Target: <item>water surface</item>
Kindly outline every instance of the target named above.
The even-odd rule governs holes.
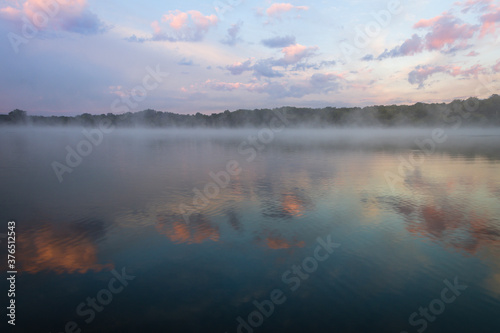
[[[78,129],[29,129],[1,128],[0,133],[0,220],[17,222],[17,303],[16,332],[63,332],[68,322],[73,322],[84,332],[397,332],[497,332],[500,325],[500,132],[496,130],[448,130],[446,140],[430,144],[432,129],[371,130],[363,129],[284,130],[266,138],[259,129],[227,130],[116,130],[103,136],[102,141],[59,181],[52,164],[56,161],[66,165],[67,146],[75,149],[85,137]],[[283,292],[270,316],[256,314],[256,302],[266,305],[274,289]],[[218,186],[211,175],[227,173],[228,164],[237,162],[238,173],[230,176],[228,186]],[[115,289],[121,286],[115,276],[119,271],[132,276],[117,293],[109,293],[111,279]],[[443,290],[456,281],[467,289],[444,292],[449,302],[442,301]],[[414,316],[412,325],[408,318],[431,304],[436,314]],[[98,298],[106,302],[89,311],[88,298]],[[319,245],[329,240],[339,245],[330,253]],[[195,199],[208,188],[209,195]],[[303,266],[297,274],[293,265]],[[318,261],[315,253],[327,259]]]

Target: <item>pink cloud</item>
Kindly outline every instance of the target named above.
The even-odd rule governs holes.
[[[378,60],[389,58],[416,54],[425,51],[439,51],[443,53],[453,53],[459,50],[464,50],[470,47],[474,39],[496,34],[500,24],[500,7],[491,0],[468,0],[463,3],[457,2],[453,5],[463,8],[462,12],[466,13],[470,11],[478,14],[479,24],[471,24],[464,22],[459,18],[450,12],[445,12],[435,17],[428,19],[422,19],[415,23],[413,29],[422,30],[427,33],[424,36],[415,34],[411,38],[404,41],[401,45],[385,51],[377,57]],[[466,56],[475,56],[479,54],[472,51]]]
[[[429,31],[424,37],[414,34],[411,39],[408,39],[399,46],[397,46],[391,50],[384,51],[377,59],[382,59],[417,54],[426,50],[430,51],[437,50],[446,53],[452,53],[469,47],[468,41],[471,40],[479,29],[479,25],[472,25],[463,22],[458,18],[446,12],[441,15],[430,19],[423,19],[417,22],[412,28],[416,29]]]
[[[20,17],[22,14],[21,10],[8,6],[7,7],[1,8],[0,9],[0,17],[2,17],[6,19],[14,19]]]
[[[315,46],[311,47],[307,47],[299,44],[293,44],[295,45],[288,46],[283,48],[282,51],[284,54],[283,61],[287,64],[293,64],[298,62],[307,57],[312,55],[312,54],[319,48]]]
[[[422,19],[417,22],[413,27],[415,29],[426,28],[434,25],[442,16],[438,16],[430,19]],[[443,15],[446,15],[446,13],[443,13]]]
[[[203,30],[207,30],[212,26],[213,26],[217,25],[218,21],[218,20],[217,16],[213,14],[205,16],[201,13],[200,12],[195,10],[192,10],[188,12],[196,27]]]
[[[158,21],[153,21],[151,24],[152,29],[153,27],[154,34],[159,34],[161,33],[161,29]]]
[[[465,41],[472,38],[474,34],[479,28],[476,26],[472,26],[466,23],[462,23],[458,18],[448,14],[444,14],[443,16],[437,17],[431,26],[429,26],[431,30],[426,36],[426,48],[429,50],[440,50],[446,46],[450,47],[458,41]]]
[[[486,70],[480,65],[475,65],[470,68],[466,70],[462,70],[460,66],[455,66],[450,68],[448,72],[452,76],[459,76],[459,75],[468,77],[471,76],[477,77],[478,75],[479,74],[484,72]]]
[[[27,18],[38,30],[53,30],[74,32],[84,34],[89,34],[101,32],[107,29],[104,23],[99,20],[97,16],[88,10],[88,5],[87,0],[59,1],[49,2],[45,0],[27,0],[25,1],[12,1],[15,6],[6,6],[0,9],[0,17],[14,22],[20,27],[24,24],[22,20]]]
[[[127,91],[124,91],[122,86],[109,86],[109,93],[114,94],[121,97],[126,97],[130,95],[131,94]]]
[[[266,10],[266,14],[269,16],[273,16],[278,17],[282,15],[283,13],[288,12],[292,10],[301,10],[305,11],[309,9],[309,7],[305,6],[295,6],[289,3],[274,3]]]
[[[488,34],[495,34],[496,32],[497,25],[500,21],[500,7],[496,7],[494,12],[491,12],[487,14],[482,15],[480,19],[482,23],[480,36],[481,38]]]
[[[176,30],[179,30],[185,27],[187,23],[188,19],[188,14],[180,11],[178,10],[174,10],[176,11],[171,11],[163,16],[162,19],[163,22],[169,22],[170,27],[171,27]]]
[[[152,40],[187,41],[198,41],[202,39],[212,26],[216,26],[218,22],[218,19],[216,15],[203,15],[201,12],[194,10],[183,12],[179,10],[172,10],[162,16],[161,21],[167,24],[163,29],[157,21],[153,21],[152,26],[154,31]]]

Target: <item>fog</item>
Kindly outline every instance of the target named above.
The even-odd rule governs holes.
[[[0,144],[3,163],[7,162],[5,153],[20,149],[30,154],[52,154],[58,152],[53,150],[59,146],[63,152],[66,145],[76,145],[83,140],[91,142],[93,147],[97,148],[102,144],[113,142],[131,143],[135,142],[166,143],[208,142],[224,144],[227,148],[233,145],[236,153],[238,147],[246,142],[250,146],[255,146],[258,150],[283,147],[298,149],[315,147],[319,149],[331,148],[344,149],[401,149],[405,148],[426,150],[431,148],[437,151],[460,150],[483,152],[489,152],[500,145],[500,128],[451,128],[429,127],[370,128],[348,127],[318,128],[287,128],[283,126],[212,129],[202,128],[170,128],[166,129],[142,128],[117,128],[111,127],[106,129],[75,127],[9,126],[0,128]]]

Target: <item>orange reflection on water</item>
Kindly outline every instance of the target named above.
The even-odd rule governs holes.
[[[471,254],[475,253],[483,246],[489,243],[500,243],[500,229],[496,227],[491,218],[475,216],[468,218],[457,211],[453,210],[447,210],[430,206],[424,206],[421,211],[422,223],[411,222],[407,227],[410,232],[433,237],[443,241],[454,248],[466,251]]]
[[[480,215],[476,214],[467,204],[438,206],[434,204],[425,204],[423,205],[416,205],[411,209],[400,209],[397,204],[393,207],[399,214],[404,215],[408,223],[406,227],[409,232],[413,234],[418,234],[442,241],[447,245],[459,250],[463,250],[471,254],[476,253],[483,245],[490,244],[500,243],[500,228],[495,224],[494,219],[484,214]]]
[[[293,247],[304,247],[306,242],[302,241],[289,241],[283,238],[275,237],[271,236],[267,238],[266,237],[266,242],[267,246],[271,249],[287,249]]]
[[[98,264],[98,251],[95,244],[89,239],[74,232],[60,231],[51,226],[47,226],[34,233],[29,233],[25,234],[19,240],[19,249],[18,254],[21,271],[31,273],[37,273],[45,270],[49,270],[59,274],[66,273],[85,273],[90,270],[97,271],[104,269],[113,269],[113,264]]]
[[[162,234],[166,235],[171,241],[177,243],[198,244],[207,240],[218,241],[220,236],[218,228],[213,227],[206,219],[197,219],[190,223],[189,225],[183,222],[175,221],[162,221],[156,225],[156,229]]]
[[[395,187],[392,195],[379,194],[375,201],[391,207],[395,212],[404,217],[406,224],[406,229],[413,234],[418,234],[441,242],[447,246],[471,254],[477,253],[480,249],[492,244],[496,245],[500,244],[500,225],[498,221],[498,205],[494,203],[498,196],[494,189],[500,182],[500,175],[496,165],[485,159],[478,159],[473,161],[463,160],[449,156],[436,156],[426,160],[424,164],[407,173],[399,187]]]
[[[288,214],[294,216],[301,216],[304,209],[304,207],[302,203],[298,197],[290,194],[285,194],[282,202],[283,210]]]

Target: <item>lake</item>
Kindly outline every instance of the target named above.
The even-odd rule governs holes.
[[[277,129],[119,129],[103,131],[77,129],[4,127],[0,129],[0,214],[2,225],[1,252],[6,253],[8,220],[16,222],[16,263],[15,304],[16,332],[287,332],[498,332],[500,320],[500,130],[496,129]],[[2,271],[8,271],[6,260],[1,262]]]

